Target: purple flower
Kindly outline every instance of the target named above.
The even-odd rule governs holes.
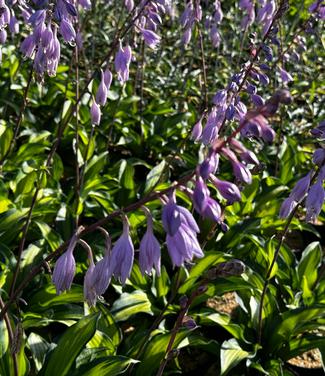
[[[308,173],[307,175],[299,180],[298,181],[290,194],[290,196],[294,201],[299,202],[302,200],[308,191],[309,189],[311,177],[311,173]]]
[[[97,296],[100,296],[104,294],[108,287],[111,280],[112,274],[111,264],[110,259],[110,248],[105,250],[107,251],[106,252],[104,256],[100,261],[96,263],[92,279],[93,286]]]
[[[101,117],[101,113],[100,108],[94,99],[93,101],[90,112],[91,114],[91,123],[94,125],[99,125],[100,123]]]
[[[172,236],[177,232],[181,224],[181,218],[179,210],[174,197],[170,197],[169,200],[166,205],[164,205],[162,212],[162,221],[164,229],[166,233]]]
[[[107,90],[107,92],[110,88],[112,82],[113,76],[110,70],[107,68],[104,72],[104,80]]]
[[[264,99],[259,95],[257,94],[252,94],[251,97],[252,102],[257,106],[263,106],[265,103]]]
[[[320,213],[324,202],[325,197],[325,193],[324,189],[322,185],[322,181],[318,180],[315,184],[312,185],[308,193],[305,205],[307,210],[306,217],[306,221],[309,222],[315,222],[315,221]]]
[[[94,288],[93,277],[94,279],[95,266],[92,259],[91,258],[89,267],[85,275],[84,280],[84,297],[87,302],[89,306],[93,306],[96,304],[97,296],[96,289]]]
[[[128,80],[129,76],[129,66],[131,61],[132,55],[132,51],[130,47],[131,46],[122,47],[122,43],[120,41],[120,47],[116,55],[115,60],[115,68],[117,72],[119,81],[123,84],[124,83]]]
[[[194,206],[196,211],[201,214],[204,210],[207,204],[207,201],[210,195],[209,189],[208,188],[201,177],[197,177],[195,187],[193,194],[193,200]]]
[[[251,184],[252,180],[252,177],[250,172],[247,167],[242,164],[241,162],[237,161],[232,161],[232,165],[234,174],[237,179],[242,182],[247,184]]]
[[[218,202],[213,199],[210,196],[207,200],[207,204],[203,212],[201,213],[203,217],[211,220],[215,222],[220,223],[221,221],[221,208]]]
[[[288,82],[293,81],[293,78],[292,77],[285,69],[279,68],[281,80],[285,83]]]
[[[187,28],[183,34],[181,41],[182,45],[186,46],[187,45],[188,45],[190,41],[192,36],[192,32],[191,28]]]
[[[75,273],[76,266],[75,261],[73,254],[74,249],[77,243],[77,236],[76,233],[71,239],[67,251],[60,256],[57,261],[55,265],[53,273],[52,280],[56,287],[57,295],[66,290],[70,290],[71,286]]]
[[[107,91],[107,87],[105,83],[105,79],[103,71],[101,69],[101,79],[100,84],[97,91],[96,96],[96,103],[99,105],[105,106],[107,100],[107,96],[108,92]]]
[[[160,276],[160,264],[161,254],[160,245],[157,239],[154,235],[153,230],[153,221],[151,216],[149,212],[146,212],[147,218],[147,229],[140,243],[139,252],[139,263],[141,272],[144,276],[144,273],[151,274],[151,270],[155,267],[158,276]]]
[[[59,30],[63,38],[66,43],[70,43],[74,41],[76,37],[76,33],[71,23],[68,19],[64,18],[61,21]]]
[[[194,257],[202,257],[204,256],[196,236],[196,233],[186,226],[186,224],[182,224],[179,228],[177,232],[172,236],[167,233],[166,242],[167,246],[170,257],[174,266],[180,266],[184,264],[184,262],[191,262]]]
[[[325,160],[325,149],[324,149],[318,148],[320,149],[316,149],[313,155],[313,163],[319,166],[322,166],[324,164]]]
[[[149,47],[154,49],[160,42],[161,38],[160,36],[159,36],[154,32],[150,30],[145,29],[141,29],[141,32],[145,42]]]
[[[194,126],[192,130],[191,137],[193,141],[199,141],[201,137],[202,133],[202,117]]]
[[[124,286],[126,280],[130,275],[132,268],[134,257],[134,249],[133,244],[131,238],[129,234],[129,226],[126,216],[123,220],[123,232],[122,234],[115,244],[112,250],[111,259],[111,270],[114,277],[119,279]]]
[[[224,106],[226,104],[227,96],[227,91],[225,90],[219,90],[214,96],[212,100],[213,104],[217,106]]]
[[[208,179],[211,173],[215,173],[218,167],[219,161],[219,154],[213,153],[211,153],[201,164],[199,170],[200,174],[203,179]]]
[[[236,201],[240,201],[241,199],[241,194],[238,187],[233,183],[226,181],[219,180],[219,179],[211,175],[211,180],[220,193],[222,197],[223,197],[231,204]]]
[[[279,217],[284,219],[288,217],[297,204],[291,197],[287,197],[289,198],[285,199],[281,206],[279,214]]]

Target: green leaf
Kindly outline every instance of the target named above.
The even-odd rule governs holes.
[[[158,334],[153,337],[149,342],[147,346],[143,357],[140,364],[137,369],[135,375],[138,376],[144,376],[142,375],[150,376],[157,373],[155,372],[159,367],[160,362],[164,358],[166,351],[171,335],[171,333],[166,333],[164,334]],[[182,341],[188,334],[188,330],[182,330],[177,333],[173,345],[173,349],[177,348]]]
[[[121,374],[125,372],[130,365],[139,362],[133,359],[121,356],[110,356],[112,357],[107,357],[100,359],[95,360],[86,365],[79,367],[77,371],[72,376],[113,376]]]
[[[51,346],[44,338],[37,334],[32,332],[29,336],[27,340],[30,349],[32,354],[36,369],[38,371],[42,368],[47,351],[51,348]]]
[[[29,302],[31,312],[41,312],[49,308],[57,305],[64,304],[83,302],[84,300],[82,287],[78,285],[72,285],[71,291],[67,291],[57,296],[56,291],[54,284],[44,285],[43,289],[39,291],[31,297]]]
[[[74,325],[67,329],[61,337],[56,348],[52,352],[47,363],[44,374],[46,376],[55,376],[59,375],[62,376],[67,375],[74,361],[85,345],[93,336],[95,334],[97,323],[99,316],[98,314],[93,314],[83,318]]]
[[[159,182],[163,174],[166,164],[166,163],[164,160],[161,162],[151,170],[147,176],[145,186],[144,193],[147,193],[154,189],[154,188]]]
[[[291,340],[293,336],[300,334],[307,330],[311,324],[315,323],[315,328],[320,325],[315,321],[321,317],[325,317],[325,310],[323,304],[318,306],[312,306],[295,309],[287,312],[278,317],[274,317],[273,320],[269,320],[263,334],[266,342],[266,346],[270,351],[275,352],[279,351],[279,354],[283,355],[283,345]]]
[[[221,346],[220,357],[221,367],[221,371],[220,375],[226,375],[228,372],[242,361],[250,356],[249,352],[243,350],[239,345],[236,339],[232,339],[223,342]]]
[[[9,337],[6,325],[5,320],[1,320],[0,323],[0,358],[2,358],[8,349],[9,345]]]
[[[112,307],[111,311],[116,321],[120,321],[127,320],[131,316],[141,312],[147,313],[151,315],[153,314],[151,307],[151,303],[148,298],[147,294],[143,291],[139,290],[136,290],[131,293],[123,293],[118,300],[115,301]]]
[[[34,221],[39,228],[41,232],[43,237],[47,242],[50,246],[52,251],[56,250],[60,245],[62,243],[62,239],[61,238],[50,226],[43,222],[38,221]]]
[[[298,276],[300,283],[300,285],[303,289],[304,283],[304,278],[307,282],[308,287],[311,291],[317,279],[317,274],[318,276],[317,270],[321,262],[322,256],[322,251],[319,242],[314,242],[309,244],[303,252],[299,263],[297,269]]]
[[[100,319],[99,317],[97,328],[108,336],[115,347],[119,345],[122,340],[121,330],[120,329],[116,323],[113,317],[113,316],[107,307],[103,304],[99,302],[98,302],[96,306],[97,307],[92,307],[90,308],[90,312],[94,313],[95,312],[100,312]]]

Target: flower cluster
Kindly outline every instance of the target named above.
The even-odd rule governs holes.
[[[318,171],[316,173],[314,169],[298,181],[287,199],[285,199],[281,206],[279,215],[281,218],[285,218],[289,216],[297,206],[300,203],[305,199],[306,215],[306,222],[315,222],[321,211],[325,198],[325,192],[323,185],[325,178],[325,151],[322,147],[315,150],[313,157],[313,162]],[[319,126],[311,131],[312,135],[323,140],[325,139],[325,121],[322,121]]]
[[[223,13],[221,8],[221,4],[219,0],[215,0],[214,5],[214,11],[212,16],[207,15],[205,22],[205,26],[206,30],[209,30],[209,34],[211,42],[214,47],[219,47],[221,41],[221,37],[219,31],[219,26],[223,18]]]
[[[78,16],[78,7],[80,6],[84,9],[90,9],[91,5],[90,0],[79,0],[77,5],[73,0],[57,0],[54,5],[43,1],[34,1],[36,10],[24,1],[20,2],[20,9],[25,22],[31,26],[32,31],[23,41],[20,48],[24,56],[33,59],[33,66],[35,71],[38,76],[39,80],[42,80],[45,73],[51,76],[55,76],[60,59],[61,51],[61,46],[58,37],[58,32],[62,37],[65,42],[74,45],[76,42],[81,40],[74,26]]]

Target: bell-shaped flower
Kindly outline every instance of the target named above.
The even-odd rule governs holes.
[[[100,124],[101,116],[101,111],[99,106],[94,99],[93,101],[90,112],[91,116],[91,123],[94,125],[98,125]]]
[[[130,275],[132,269],[134,258],[134,247],[129,232],[129,224],[126,216],[123,220],[123,232],[122,234],[115,244],[112,250],[111,257],[111,270],[114,277],[119,279],[124,286],[126,280]]]
[[[141,28],[141,32],[145,42],[150,48],[154,49],[160,43],[161,37],[151,30]]]
[[[109,88],[110,89],[113,77],[113,76],[110,70],[107,68],[104,72],[104,81],[108,92]]]
[[[180,266],[184,264],[184,262],[191,262],[194,256],[199,258],[204,256],[196,236],[196,233],[190,230],[186,225],[187,224],[182,224],[179,228],[177,232],[172,236],[167,233],[166,242],[167,246],[170,257],[174,266]]]
[[[72,24],[67,18],[62,18],[62,21],[61,19],[59,30],[63,38],[66,43],[70,43],[74,42],[76,37],[76,33]]]
[[[218,202],[212,198],[210,196],[207,201],[207,204],[203,212],[201,213],[203,217],[211,220],[215,222],[220,223],[221,221],[221,208]]]
[[[211,176],[211,180],[212,182],[218,190],[223,198],[224,198],[231,204],[236,201],[240,201],[241,199],[241,194],[239,188],[233,183],[226,181],[220,180],[217,178],[213,176]]]
[[[319,180],[314,184],[312,185],[308,193],[305,204],[307,212],[306,215],[306,221],[309,222],[315,222],[315,221],[320,213],[324,202],[325,196],[325,192],[321,180]]]
[[[180,213],[178,209],[178,206],[176,205],[175,198],[172,196],[164,206],[162,212],[162,222],[164,229],[166,233],[173,236],[178,230],[178,229],[181,224],[181,220]]]
[[[235,176],[239,181],[247,184],[251,184],[252,180],[252,178],[251,174],[249,170],[245,165],[238,161],[232,161],[232,165],[234,174]]]
[[[194,126],[192,130],[191,137],[192,140],[195,141],[199,141],[201,137],[202,133],[202,117]]]
[[[117,72],[119,81],[122,83],[124,83],[128,80],[129,76],[129,66],[131,61],[132,55],[132,51],[130,47],[131,46],[122,47],[122,43],[120,41],[120,46],[115,58],[115,68]]]
[[[208,157],[202,162],[199,168],[199,170],[200,174],[203,179],[208,179],[210,175],[211,174],[215,173],[218,167],[219,163],[219,154],[215,153],[210,153]]]
[[[288,217],[291,213],[297,204],[291,197],[288,197],[288,198],[284,200],[281,206],[279,214],[279,217],[283,219]]]
[[[203,179],[199,176],[200,177],[197,177],[193,194],[193,200],[194,206],[196,211],[201,214],[204,210],[207,204],[207,201],[210,195],[210,192]]]
[[[96,290],[94,286],[94,278],[95,266],[93,261],[91,258],[89,267],[85,275],[84,280],[84,297],[87,302],[89,306],[93,306],[96,304],[97,296],[98,296]]]
[[[96,95],[96,102],[98,105],[105,106],[107,99],[108,92],[103,71],[101,71],[101,79]]]
[[[325,160],[325,149],[319,148],[320,149],[316,149],[313,155],[313,163],[317,165],[318,166],[322,166],[324,164]]]
[[[308,173],[307,175],[299,180],[298,181],[293,189],[290,194],[290,196],[294,201],[299,202],[304,198],[309,189],[311,178],[311,173]]]
[[[75,261],[73,254],[74,249],[77,243],[77,236],[76,233],[71,239],[67,251],[60,256],[57,261],[55,265],[53,273],[52,280],[56,287],[57,294],[70,289],[75,273],[76,266]]]
[[[158,276],[160,276],[161,268],[160,264],[161,260],[161,248],[159,243],[153,232],[153,221],[150,212],[146,210],[147,220],[147,229],[140,243],[139,252],[139,263],[141,272],[144,276],[145,273],[150,274],[152,269],[155,268]]]

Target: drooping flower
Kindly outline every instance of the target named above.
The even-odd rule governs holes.
[[[115,58],[115,68],[117,72],[119,81],[122,83],[124,83],[128,80],[129,76],[129,66],[131,61],[132,55],[132,51],[130,47],[128,45],[123,48],[122,46],[122,42],[120,42],[120,46]]]
[[[223,197],[231,204],[236,201],[240,201],[241,199],[241,194],[239,188],[233,183],[226,181],[221,180],[212,175],[211,174],[210,178],[212,182],[218,190],[220,193],[222,197]]]
[[[305,202],[307,212],[306,215],[306,221],[309,222],[315,222],[316,219],[320,213],[324,202],[325,196],[325,192],[321,180],[319,180],[314,184],[312,185],[309,191],[306,200],[306,204]]]
[[[98,125],[100,124],[101,116],[101,111],[99,106],[94,99],[93,101],[90,112],[91,116],[91,123],[94,125]]]
[[[150,30],[145,29],[141,29],[141,32],[145,42],[150,48],[154,49],[160,43],[161,37],[159,36],[154,32]]]
[[[287,197],[289,198],[285,199],[281,206],[279,214],[279,217],[284,219],[288,217],[297,204],[291,197]]]
[[[107,100],[107,96],[108,92],[106,83],[105,82],[105,77],[103,72],[101,69],[101,79],[96,95],[96,102],[98,105],[105,106]]]
[[[194,256],[199,258],[204,256],[196,236],[196,233],[186,226],[186,224],[182,223],[177,232],[172,236],[167,233],[166,242],[167,246],[170,257],[174,266],[180,266],[184,264],[184,262],[191,262]]]
[[[195,209],[198,213],[202,213],[206,207],[208,198],[209,198],[210,194],[209,190],[204,181],[199,175],[196,180],[195,186],[193,194],[193,201]]]
[[[115,278],[118,278],[123,285],[125,284],[126,280],[130,275],[134,259],[134,247],[129,232],[129,224],[126,216],[123,219],[123,230],[122,234],[115,244],[112,250],[111,257],[111,271]]]
[[[75,273],[76,266],[75,261],[73,254],[74,249],[77,243],[78,236],[75,234],[71,239],[67,251],[60,256],[57,261],[55,265],[53,273],[52,280],[56,287],[57,294],[70,289]]]
[[[96,290],[94,286],[93,280],[94,278],[95,266],[92,258],[91,257],[89,267],[85,275],[84,280],[84,297],[87,302],[89,306],[93,306],[96,304],[97,296]]]
[[[309,189],[311,177],[311,175],[309,172],[307,175],[299,180],[298,181],[293,189],[290,194],[290,196],[294,201],[299,202],[302,200],[308,191]]]
[[[157,239],[154,235],[153,230],[153,222],[152,217],[148,209],[145,211],[147,218],[147,229],[140,243],[139,252],[139,263],[141,272],[144,276],[145,273],[150,274],[152,269],[155,268],[158,276],[160,276],[160,264],[161,254],[160,245]]]

